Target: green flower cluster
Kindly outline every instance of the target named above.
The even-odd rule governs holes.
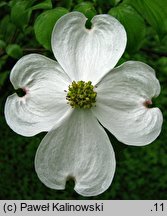
[[[84,81],[77,81],[79,82],[73,81],[71,85],[69,85],[68,93],[67,94],[66,99],[68,100],[68,104],[70,104],[72,108],[81,108],[88,109],[95,105],[97,93],[94,90],[94,86],[93,86],[91,81],[86,82]]]

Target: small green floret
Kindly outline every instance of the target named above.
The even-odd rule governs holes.
[[[94,90],[94,86],[93,86],[91,81],[86,82],[82,81],[78,81],[78,82],[73,81],[71,85],[69,85],[68,93],[67,94],[66,99],[68,100],[68,104],[70,104],[72,108],[81,108],[88,109],[95,105],[97,93]]]

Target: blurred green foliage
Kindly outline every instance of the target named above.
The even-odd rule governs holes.
[[[145,23],[143,19],[131,5],[121,4],[117,7],[111,8],[109,12],[109,14],[117,18],[124,26],[126,30],[128,38],[127,45],[127,51],[130,53],[134,53],[138,50],[139,50],[143,43],[145,37],[146,31],[146,27]]]
[[[13,0],[7,1],[0,1],[0,198],[3,199],[167,199],[167,162],[167,95],[167,9],[166,11],[167,0],[111,0],[107,1],[99,0],[92,0],[88,1],[78,0]],[[161,94],[158,98],[154,99],[154,105],[160,108],[163,112],[164,120],[162,131],[159,137],[150,145],[143,147],[137,147],[127,146],[119,142],[107,131],[116,154],[117,167],[114,179],[110,188],[102,194],[96,197],[84,198],[73,191],[74,182],[67,182],[66,190],[62,191],[51,190],[43,185],[38,178],[34,169],[34,159],[37,148],[42,138],[46,134],[42,133],[31,138],[25,138],[15,133],[7,126],[4,116],[4,106],[6,98],[14,91],[9,79],[9,74],[12,67],[21,56],[34,52],[53,57],[50,47],[50,41],[51,31],[57,19],[65,13],[78,10],[87,16],[89,22],[94,15],[102,13],[108,13],[116,17],[124,26],[127,32],[128,40],[126,51],[118,64],[130,59],[142,61],[153,67],[156,71],[161,84]]]
[[[96,14],[96,11],[94,7],[93,3],[89,2],[80,2],[82,3],[78,4],[74,7],[74,11],[77,11],[82,13],[86,15],[85,16],[88,18],[89,22]],[[89,28],[91,27],[91,22],[90,25],[87,26],[86,24],[86,27]]]
[[[69,12],[68,11],[68,10],[64,8],[60,7],[57,7],[57,8],[50,10],[45,11],[40,14],[37,18],[34,25],[34,29],[36,38],[41,45],[45,48],[49,50],[51,50],[51,36],[53,28],[56,22],[59,18]],[[47,30],[43,30],[46,28],[47,25]]]

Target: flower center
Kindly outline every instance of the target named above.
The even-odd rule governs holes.
[[[97,93],[94,90],[94,86],[93,86],[91,81],[86,82],[82,81],[77,81],[79,82],[73,81],[71,85],[69,85],[69,86],[66,98],[68,100],[68,104],[70,104],[72,108],[82,108],[86,109],[90,108],[95,105]]]

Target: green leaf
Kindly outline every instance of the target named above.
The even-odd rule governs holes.
[[[11,57],[15,59],[19,59],[23,54],[21,47],[17,44],[9,44],[6,48],[6,53]]]
[[[90,20],[96,15],[96,11],[92,3],[90,2],[83,2],[79,4],[74,7],[74,11],[77,11],[82,13]]]
[[[7,78],[8,77],[9,73],[8,71],[2,72],[0,73],[0,89],[3,85]],[[1,64],[0,65],[1,66]],[[0,62],[1,63],[1,62]]]
[[[55,2],[52,3],[56,5],[54,6],[61,7],[66,7],[64,8],[70,9],[72,5],[73,1],[74,0],[63,0]],[[76,5],[78,2],[75,2]]]
[[[8,55],[2,55],[0,59],[0,74],[1,74],[3,70],[3,66],[5,65],[7,61]]]
[[[145,27],[145,23],[142,17],[137,13],[135,9],[134,9],[129,5],[122,4],[117,7],[111,9],[108,13],[118,19],[123,25],[124,26],[127,33],[127,51],[131,53],[133,53],[137,51],[142,45],[143,41],[145,37],[146,28]]]
[[[161,71],[163,73],[164,73],[166,79],[167,75],[167,57],[162,57],[158,59],[160,60],[157,61],[157,65],[160,72]]]
[[[16,27],[10,20],[10,19],[9,15],[7,15],[1,20],[0,25],[0,38],[4,40],[6,42],[11,41],[12,38],[14,33],[15,33],[16,29]]]
[[[32,7],[32,10],[42,9],[49,10],[47,9],[52,9],[52,1],[50,0],[42,0],[44,1],[37,4]]]
[[[2,40],[0,40],[0,49],[4,49],[6,47],[6,43]]]
[[[160,35],[158,36],[162,36],[167,33],[167,0],[129,0],[128,2],[136,9],[157,32]]]
[[[51,50],[51,36],[53,28],[56,22],[59,18],[69,12],[68,11],[68,10],[64,8],[54,8],[56,9],[49,10],[42,13],[38,16],[35,22],[34,27],[35,34],[37,41],[47,49]]]
[[[20,1],[14,2],[16,3],[12,6],[11,11],[11,19],[14,24],[19,28],[23,29],[27,26],[31,16],[32,10],[29,6],[29,3],[30,2],[22,0],[24,1]]]
[[[110,3],[115,6],[116,5],[122,0],[110,0]]]
[[[27,8],[32,6],[36,1],[39,1],[37,0],[12,0],[10,1],[9,2],[9,6],[12,7],[19,2],[22,3],[20,2],[24,2],[24,5],[26,1],[27,7]]]
[[[7,4],[7,2],[3,1],[1,2],[0,3],[0,7],[6,6]]]

